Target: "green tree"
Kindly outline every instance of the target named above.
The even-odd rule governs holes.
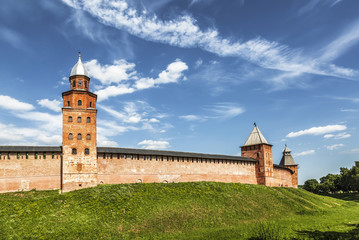
[[[317,193],[319,189],[318,190],[319,182],[315,179],[309,179],[304,182],[303,189],[307,190],[308,191],[315,193]]]

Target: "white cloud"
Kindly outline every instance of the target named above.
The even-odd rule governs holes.
[[[108,85],[112,83],[120,83],[121,81],[128,80],[137,73],[134,71],[135,65],[134,63],[129,63],[125,60],[121,59],[122,60],[115,60],[113,64],[111,65],[102,65],[95,59],[93,59],[85,63],[90,75],[95,78],[99,80],[103,85]]]
[[[344,144],[332,144],[334,145],[327,146],[325,147],[329,150],[334,150],[344,146]]]
[[[61,108],[62,102],[55,99],[54,100],[44,99],[40,99],[42,100],[37,100],[37,103],[41,106],[49,109],[56,112],[60,112],[61,110]]]
[[[296,157],[310,155],[315,154],[315,150],[306,150],[308,151],[304,151],[299,153],[294,153],[293,156]]]
[[[143,147],[141,148],[148,149],[165,149],[170,147],[170,146],[169,142],[165,141],[159,141],[149,140],[145,140],[137,144]]]
[[[18,101],[18,100],[13,98],[9,96],[4,95],[0,95],[0,108],[17,111],[29,111],[34,109],[34,106],[30,104]]]
[[[332,138],[336,135],[333,134],[327,134],[323,136],[323,137],[327,139]]]
[[[291,138],[300,136],[305,135],[322,135],[328,133],[329,133],[345,130],[348,128],[344,125],[326,125],[328,126],[313,127],[309,129],[303,130],[296,132],[291,132],[285,137]]]
[[[59,133],[61,132],[51,131],[47,131],[49,130],[33,127],[35,128],[24,128],[16,126],[12,124],[4,124],[0,123],[0,144],[7,145],[60,145],[62,141],[62,137]]]
[[[25,49],[25,44],[23,40],[23,38],[19,33],[14,31],[14,30],[7,28],[3,26],[0,26],[0,39],[4,40],[8,43],[12,45],[14,47],[18,49]]]
[[[355,112],[359,112],[359,109],[342,109],[339,111],[344,112],[349,112],[354,113]]]
[[[127,3],[125,0],[120,0],[115,2],[95,0],[90,1],[76,0],[71,1],[67,0],[62,1],[75,9],[86,11],[99,20],[103,24],[127,31],[131,34],[147,40],[169,44],[174,46],[185,47],[197,47],[216,54],[220,56],[234,56],[239,57],[268,69],[274,69],[284,71],[306,73],[350,79],[359,79],[359,72],[355,70],[336,66],[321,60],[310,57],[302,57],[300,50],[293,50],[276,42],[271,42],[261,38],[252,39],[245,42],[235,41],[221,37],[216,28],[202,30],[197,24],[195,19],[188,15],[184,15],[168,21],[163,21],[156,15],[150,14],[145,10],[138,11]]]
[[[109,97],[132,93],[136,91],[155,87],[161,84],[176,83],[183,77],[183,72],[188,69],[187,64],[179,59],[177,59],[168,65],[166,69],[159,74],[157,78],[141,77],[134,69],[135,65],[133,63],[129,63],[124,60],[116,60],[113,65],[106,65],[102,66],[95,60],[88,61],[86,65],[90,73],[94,78],[99,79],[103,86],[96,86],[100,89],[95,92],[98,96],[98,101],[100,102],[109,98]]]
[[[333,134],[327,134],[323,136],[324,138],[329,139],[331,138],[336,139],[342,139],[352,137],[350,136],[352,135],[345,132],[341,132],[343,133]]]

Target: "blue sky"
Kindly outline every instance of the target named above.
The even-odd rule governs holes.
[[[52,1],[44,0],[0,0],[0,145],[61,145],[61,93],[70,89],[68,79],[71,69],[77,61],[77,51],[81,49],[82,57],[91,75],[90,89],[98,95],[98,145],[137,148],[145,148],[238,155],[255,122],[269,142],[273,145],[274,163],[278,164],[285,144],[292,150],[295,160],[300,166],[300,184],[309,178],[318,178],[329,173],[337,173],[340,167],[351,167],[354,161],[359,159],[358,131],[359,103],[359,2],[355,0],[307,0],[258,1],[172,0],[147,1],[63,0]]]

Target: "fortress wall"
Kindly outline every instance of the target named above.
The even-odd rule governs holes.
[[[290,170],[276,167],[274,167],[274,172],[272,186],[292,187],[293,187],[292,180],[292,174]]]
[[[149,183],[154,182],[181,182],[204,181],[233,182],[239,182],[244,183],[257,184],[255,169],[255,162],[238,161],[232,160],[210,159],[206,159],[185,157],[137,155],[125,155],[124,154],[98,154],[98,183],[112,184],[127,183],[145,182]]]
[[[52,156],[53,152],[42,153],[44,152],[38,152],[36,157],[34,152],[28,153],[27,158],[25,152],[18,153],[14,152],[0,152],[0,192],[21,191],[25,191],[34,189],[43,190],[60,189],[61,183],[61,153],[57,152]]]

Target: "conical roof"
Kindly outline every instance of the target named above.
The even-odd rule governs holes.
[[[247,140],[243,146],[255,145],[260,144],[268,144],[267,140],[265,139],[263,135],[258,128],[256,124],[254,124],[254,127],[250,135]]]
[[[72,69],[70,77],[71,76],[80,75],[84,75],[88,77],[90,77],[88,72],[86,68],[82,63],[81,59],[81,55],[79,53],[79,59],[78,61]]]
[[[297,165],[294,160],[291,154],[291,152],[287,146],[286,144],[284,151],[283,152],[282,158],[279,165],[285,166],[292,165]]]

